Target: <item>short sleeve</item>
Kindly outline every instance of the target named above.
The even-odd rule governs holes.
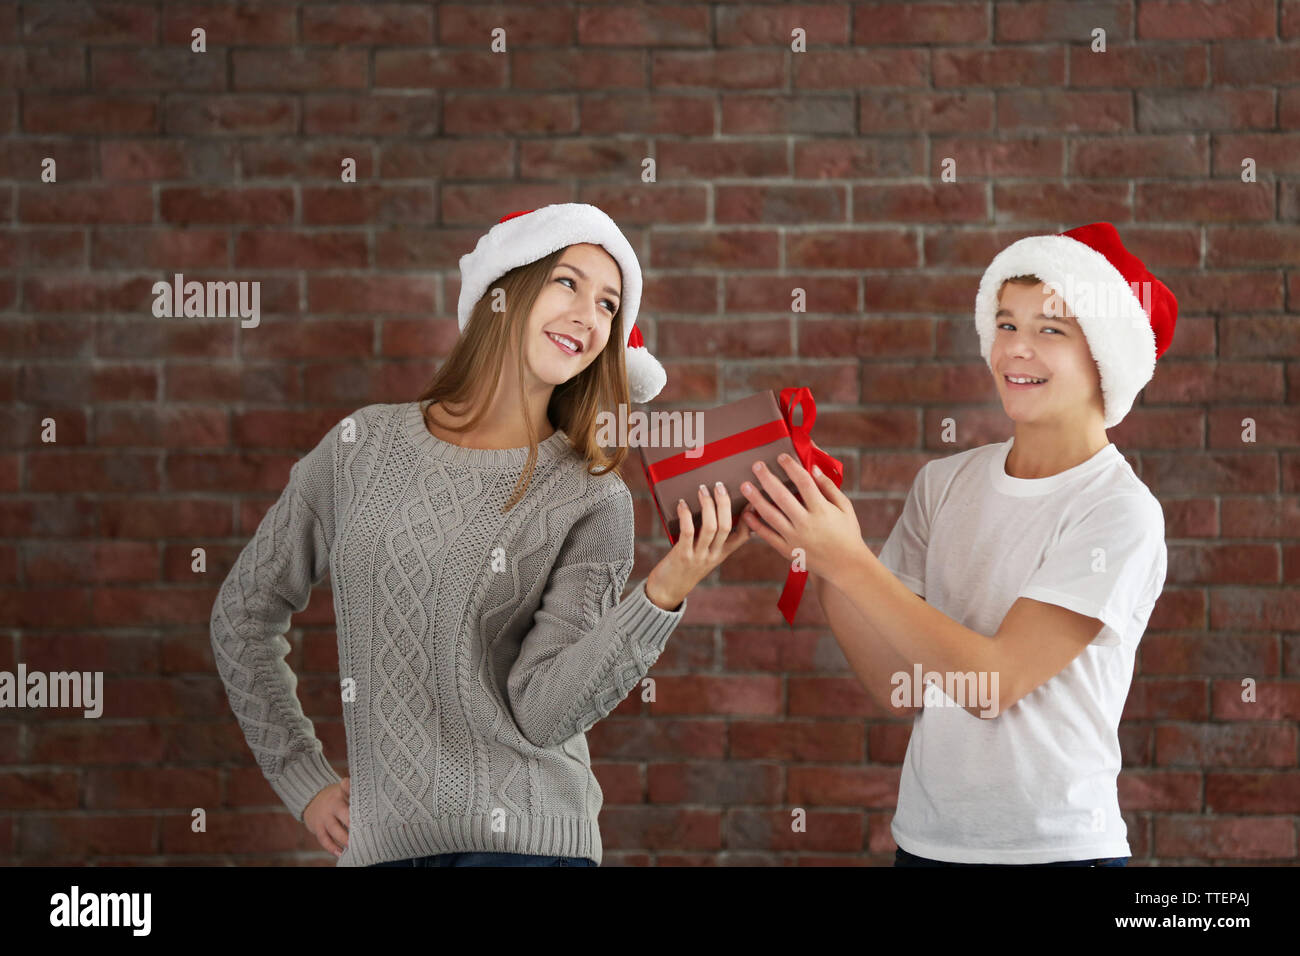
[[[1163,514],[1158,501],[1150,496],[1127,495],[1100,503],[1072,527],[1067,528],[1023,586],[1018,595],[1060,606],[1103,621],[1103,628],[1091,643],[1099,645],[1116,645],[1139,640],[1150,613],[1163,588],[1167,560]]]
[[[925,597],[925,571],[929,532],[929,513],[925,479],[927,464],[918,473],[911,486],[902,511],[878,557],[882,564],[918,596]]]

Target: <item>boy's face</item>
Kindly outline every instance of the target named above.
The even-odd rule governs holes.
[[[1045,423],[1057,420],[1073,420],[1094,411],[1099,418],[1104,417],[1099,371],[1076,317],[1059,296],[1052,296],[1043,282],[1035,286],[1006,283],[1001,289],[990,360],[1005,413],[1016,422]],[[1011,383],[1008,377],[1044,379],[1043,384],[1025,385]]]

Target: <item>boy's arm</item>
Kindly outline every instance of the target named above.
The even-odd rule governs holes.
[[[891,676],[901,670],[911,679],[913,666],[878,634],[839,590],[819,575],[811,574],[814,588],[835,636],[859,681],[876,702],[899,716],[914,716],[922,706],[894,706],[890,700],[892,689]]]

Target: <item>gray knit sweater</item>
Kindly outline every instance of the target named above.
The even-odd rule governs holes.
[[[351,794],[349,841],[336,865],[349,866],[448,852],[492,851],[603,858],[597,819],[604,797],[591,769],[585,731],[619,705],[655,662],[687,607],[668,612],[648,601],[642,581],[620,601],[635,559],[632,496],[618,475],[591,476],[562,429],[541,443],[527,496],[503,515],[528,449],[474,450],[442,441],[425,429],[421,402],[367,405],[345,418],[292,468],[287,486],[242,551],[221,587],[209,621],[215,662],[244,735],[270,785],[298,821],[313,796],[338,779],[296,697],[296,677],[285,663],[291,614],[305,609],[313,585],[331,572]]]

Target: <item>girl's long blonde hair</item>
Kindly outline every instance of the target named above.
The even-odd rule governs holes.
[[[475,407],[474,413],[462,426],[446,429],[462,433],[473,428],[485,414],[503,368],[510,336],[516,344],[520,396],[524,394],[524,338],[533,305],[563,254],[564,247],[536,261],[514,268],[493,283],[475,304],[463,333],[418,400],[450,404],[456,408]],[[563,429],[593,476],[618,470],[628,454],[627,446],[617,445],[612,456],[606,454],[595,439],[599,411],[631,404],[624,356],[621,303],[613,316],[608,341],[598,356],[581,373],[554,388],[546,413],[553,426]],[[529,434],[529,454],[510,500],[501,508],[505,513],[525,495],[536,463],[538,436],[521,400],[521,410]],[[491,309],[497,288],[504,291],[505,315]]]

